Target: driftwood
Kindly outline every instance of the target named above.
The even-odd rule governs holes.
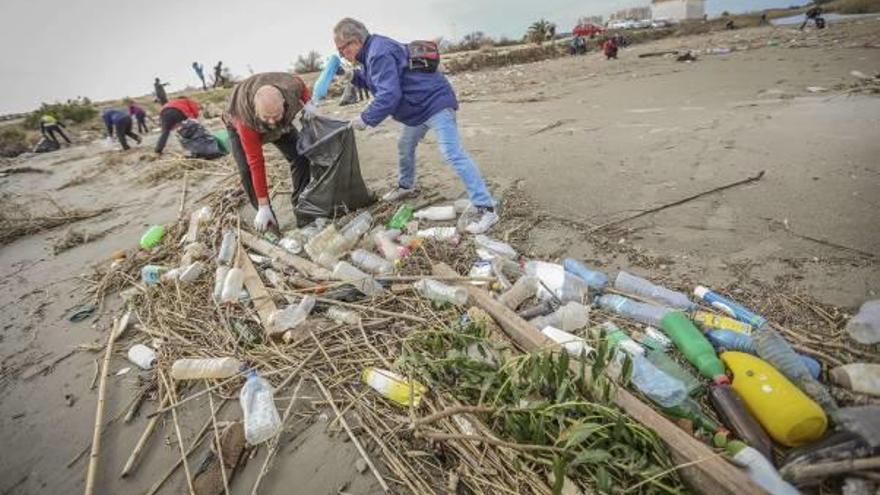
[[[94,491],[99,459],[103,426],[103,419],[107,379],[113,347],[118,332],[119,320],[117,319],[114,324],[109,333],[101,371],[93,434],[92,445],[85,486],[84,495],[91,495]]]

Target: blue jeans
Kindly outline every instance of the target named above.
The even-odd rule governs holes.
[[[475,163],[462,147],[458,131],[455,111],[451,109],[443,109],[432,116],[424,123],[417,126],[405,126],[398,142],[399,172],[398,186],[409,190],[415,186],[415,151],[418,144],[430,128],[435,132],[443,159],[453,167],[466,188],[471,202],[476,207],[494,207],[494,202]]]

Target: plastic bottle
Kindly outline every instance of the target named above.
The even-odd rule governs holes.
[[[529,323],[536,328],[541,329],[550,326],[569,332],[586,326],[589,322],[589,307],[583,305],[577,302],[572,301],[567,303],[548,315],[542,316],[529,320]]]
[[[471,203],[469,199],[464,198],[460,199],[454,201],[453,206],[456,213],[460,214],[471,206]]]
[[[269,319],[269,323],[278,331],[282,331],[295,328],[306,321],[315,304],[316,300],[313,296],[307,295],[296,305],[290,305],[283,309],[273,312]]]
[[[825,411],[832,413],[838,408],[837,404],[826,388],[813,377],[807,367],[784,338],[768,326],[756,328],[752,335],[753,342],[758,356],[770,364],[821,405]]]
[[[422,279],[414,284],[417,291],[423,296],[433,301],[441,303],[450,303],[456,305],[463,305],[467,302],[468,296],[467,290],[462,287],[449,285],[430,279]]]
[[[716,315],[712,313],[704,311],[696,311],[691,314],[692,320],[705,331],[714,330],[729,330],[747,335],[751,335],[754,328],[750,325],[729,317]]]
[[[672,346],[672,343],[667,336],[657,329],[651,326],[646,326],[644,333],[644,339],[642,343],[647,347],[651,349],[655,349],[663,351]]]
[[[400,230],[404,229],[406,225],[413,217],[413,207],[405,202],[397,210],[388,223],[388,228]]]
[[[352,325],[357,325],[361,319],[355,312],[336,306],[331,306],[326,312],[327,317],[337,322]]]
[[[643,278],[628,273],[624,271],[620,271],[614,282],[614,288],[620,291],[656,301],[665,305],[675,308],[687,310],[693,310],[697,305],[691,301],[686,294],[657,285]]]
[[[594,348],[587,344],[585,340],[577,336],[551,326],[547,326],[540,330],[546,337],[560,345],[566,350],[566,352],[574,357],[579,358],[582,356],[589,356],[596,352]]]
[[[661,321],[665,315],[673,310],[667,307],[644,303],[637,302],[625,297],[613,294],[604,294],[598,299],[598,303],[602,308],[624,317],[650,326],[659,327]]]
[[[743,466],[750,479],[762,488],[772,495],[800,495],[799,491],[793,486],[782,478],[770,461],[757,450],[740,441],[731,441],[726,447],[727,452],[735,462]]]
[[[449,205],[447,206],[432,206],[418,210],[414,213],[413,217],[420,220],[439,221],[444,221],[456,219],[456,214],[454,206]]]
[[[386,260],[393,262],[398,260],[408,255],[410,250],[393,242],[389,237],[386,232],[378,231],[372,236],[377,249]]]
[[[363,371],[362,376],[362,381],[388,399],[402,406],[418,408],[421,402],[423,395],[427,392],[427,388],[420,383],[414,380],[409,380],[391,371],[378,368],[368,368]]]
[[[311,238],[306,244],[304,248],[307,254],[314,260],[322,253],[328,253],[332,254],[331,246],[338,242],[339,234],[334,224],[330,224],[318,234]]]
[[[206,206],[201,207],[198,211],[198,217],[201,224],[206,224],[212,220],[213,216],[213,211],[211,206]]]
[[[661,327],[664,332],[682,353],[688,361],[698,369],[703,376],[711,379],[716,383],[728,383],[730,379],[726,376],[724,366],[717,356],[714,349],[703,334],[697,329],[684,313],[678,311],[674,311],[665,315],[661,321]]]
[[[333,79],[341,64],[341,59],[338,54],[334,53],[327,57],[325,61],[324,66],[320,74],[313,87],[312,94],[313,103],[317,105],[322,99],[326,97]]]
[[[607,276],[600,271],[589,268],[578,260],[567,258],[563,260],[564,270],[575,275],[585,281],[590,288],[599,291],[603,290],[607,285],[609,281]]]
[[[257,445],[271,438],[281,431],[282,425],[281,420],[274,402],[274,394],[270,383],[257,375],[256,371],[250,371],[247,380],[240,393],[240,403],[243,413],[243,422],[245,438],[248,444],[252,446]]]
[[[220,299],[222,303],[233,303],[239,301],[243,285],[244,275],[242,270],[238,268],[230,268],[225,277]]]
[[[147,250],[154,248],[160,243],[165,234],[165,227],[161,225],[151,225],[142,236],[139,243],[141,248]]]
[[[372,216],[369,211],[363,211],[357,215],[339,231],[339,235],[329,249],[333,254],[339,256],[349,251],[356,246],[361,237],[368,232],[372,223]]]
[[[160,282],[161,276],[169,270],[169,268],[156,265],[145,265],[141,270],[141,279],[144,284],[149,285],[154,285]]]
[[[236,250],[236,231],[227,228],[224,232],[220,248],[217,257],[217,263],[223,265],[230,265]]]
[[[751,325],[755,328],[759,328],[766,324],[767,320],[761,316],[754,313],[745,307],[732,300],[718,294],[703,286],[697,286],[694,290],[694,295],[712,306],[728,315]]]
[[[666,353],[661,350],[648,350],[645,355],[648,360],[658,368],[674,378],[682,382],[688,394],[692,396],[698,394],[703,388],[702,383],[689,371],[672,358]]]
[[[636,342],[625,332],[612,322],[606,321],[597,329],[593,329],[592,333],[598,337],[603,329],[605,333],[605,338],[612,347],[620,349],[630,355],[644,355],[646,350]]]
[[[755,355],[756,351],[753,340],[749,335],[729,330],[711,330],[705,334],[710,343],[718,350],[722,349],[747,353]],[[821,372],[821,364],[814,359],[808,356],[797,354],[802,363],[807,367],[812,377],[817,379]]]
[[[643,356],[639,354],[629,354],[632,364],[631,384],[638,390],[652,401],[664,408],[674,407],[688,398],[686,389],[681,382],[665,373],[652,364]],[[621,368],[626,357],[622,349],[619,349],[614,356],[616,368]]]
[[[858,313],[847,322],[846,329],[847,333],[856,341],[863,344],[874,344],[880,342],[880,300],[871,300],[862,304]]]
[[[206,259],[209,255],[208,249],[202,242],[193,242],[188,244],[184,248],[184,253],[181,259],[181,265],[186,266],[195,261]]]
[[[529,320],[552,313],[554,310],[554,304],[550,301],[543,301],[534,306],[525,308],[517,312],[518,316],[526,320]]]
[[[589,296],[589,286],[585,281],[574,275],[566,272],[561,265],[534,260],[526,263],[525,268],[525,274],[538,278],[539,282],[537,297],[543,300],[558,298],[561,302],[574,301],[583,301]]]
[[[297,254],[301,253],[303,249],[303,245],[301,241],[294,236],[290,236],[284,237],[279,241],[279,246],[289,252],[293,254]]]
[[[515,310],[526,300],[534,296],[537,292],[538,282],[536,278],[529,276],[524,276],[519,278],[515,284],[508,290],[499,296],[499,301],[510,309]]]
[[[767,362],[748,354],[730,351],[721,354],[721,358],[733,374],[732,386],[743,400],[752,414],[775,441],[790,447],[806,444],[819,439],[827,428],[827,419],[822,409]]]
[[[772,442],[763,428],[748,410],[745,403],[731,386],[727,384],[712,386],[709,393],[712,403],[723,423],[735,433],[737,437],[744,440],[751,446],[770,459],[772,458]]]
[[[219,302],[221,301],[224,283],[230,267],[223,265],[218,265],[215,271],[215,276],[213,292],[213,296],[214,300]]]
[[[223,358],[191,358],[179,359],[174,362],[171,369],[171,376],[176,380],[199,379],[221,379],[231,377],[238,373],[242,363],[237,359],[230,357]]]
[[[283,283],[283,275],[276,271],[270,268],[264,270],[263,274],[271,285],[277,288],[282,287]]]
[[[205,267],[203,263],[199,261],[195,261],[181,271],[179,278],[180,282],[186,284],[190,284],[196,281],[204,272]]]
[[[679,403],[671,407],[666,408],[662,408],[663,412],[674,417],[690,420],[696,428],[702,429],[708,432],[715,433],[722,430],[721,425],[701,411],[700,404],[688,397]]]
[[[357,249],[351,253],[351,260],[354,265],[367,272],[377,275],[386,275],[394,272],[394,264],[383,258],[371,252],[361,249]]]
[[[851,363],[832,369],[829,373],[832,381],[843,387],[857,392],[876,396],[880,396],[880,364],[858,363]]]
[[[151,369],[154,365],[157,359],[155,351],[146,345],[141,344],[137,344],[129,348],[127,355],[128,359],[142,369],[147,370]]]
[[[515,259],[519,256],[516,250],[506,243],[498,240],[493,239],[485,235],[480,234],[474,237],[474,241],[476,246],[485,250],[492,254],[492,255],[504,257],[511,259]]]
[[[454,227],[433,227],[417,231],[416,236],[424,238],[428,238],[440,241],[445,241],[450,243],[456,245],[460,242],[461,238],[456,228]]]
[[[198,238],[199,229],[201,225],[200,217],[200,213],[197,211],[193,211],[190,215],[187,232],[184,238],[185,242],[190,243],[196,242]]]
[[[384,290],[381,285],[372,278],[369,274],[365,273],[349,263],[344,261],[340,261],[334,267],[332,273],[332,278],[347,282],[354,286],[357,290],[368,296],[372,296],[382,293]]]

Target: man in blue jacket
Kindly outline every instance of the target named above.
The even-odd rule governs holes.
[[[125,137],[130,137],[140,144],[141,138],[132,132],[132,119],[126,112],[119,110],[110,108],[102,111],[102,119],[106,128],[108,140],[114,136],[114,131],[123,150],[127,150],[130,148]]]
[[[441,72],[418,72],[409,68],[409,52],[407,46],[389,38],[369,33],[363,23],[351,18],[345,18],[338,22],[334,29],[335,44],[341,56],[353,63],[360,63],[364,69],[354,72],[352,81],[355,86],[368,89],[373,96],[373,100],[358,118],[351,121],[352,127],[359,130],[377,126],[389,116],[403,124],[404,128],[398,142],[399,171],[397,188],[384,195],[382,200],[395,201],[414,194],[415,184],[415,149],[429,129],[434,131],[444,160],[452,166],[467,189],[470,201],[479,210],[479,218],[465,227],[468,232],[476,234],[487,232],[499,219],[494,209],[494,202],[476,165],[461,145],[456,119],[457,99],[449,82]]]

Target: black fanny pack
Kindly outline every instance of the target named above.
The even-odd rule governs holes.
[[[431,73],[436,72],[440,62],[440,53],[437,43],[430,41],[419,40],[410,42],[407,46],[409,58],[409,69],[413,71],[420,72]]]

